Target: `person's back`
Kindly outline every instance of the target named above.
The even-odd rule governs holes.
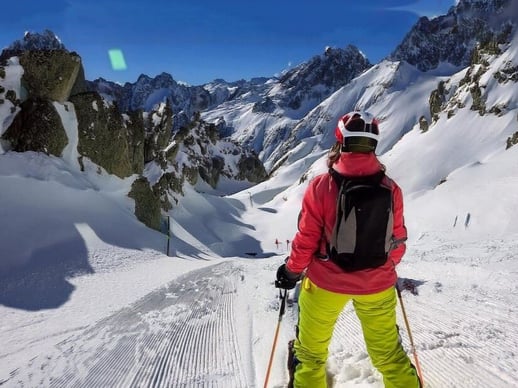
[[[299,230],[293,240],[289,259],[277,271],[277,285],[283,288],[293,288],[304,272],[299,301],[298,335],[294,343],[294,387],[326,387],[325,368],[329,345],[336,320],[346,304],[352,299],[357,314],[361,322],[367,349],[374,366],[382,373],[386,387],[419,387],[419,381],[415,370],[399,342],[395,315],[396,299],[395,286],[397,279],[395,268],[405,252],[406,229],[404,224],[402,192],[398,185],[384,173],[381,183],[391,191],[392,204],[390,249],[383,259],[376,260],[374,264],[359,265],[357,269],[348,270],[329,252],[337,220],[337,198],[339,194],[339,186],[331,173],[326,173],[313,178],[304,195],[298,224]],[[340,118],[336,131],[337,143],[330,152],[328,166],[343,177],[350,178],[372,176],[385,169],[374,153],[379,134],[377,121],[366,113],[352,112]]]

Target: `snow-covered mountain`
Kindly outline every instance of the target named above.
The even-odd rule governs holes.
[[[404,39],[387,59],[394,61],[403,60],[415,66],[422,71],[432,70],[444,62],[463,67],[468,66],[471,61],[472,51],[475,45],[485,46],[502,44],[508,42],[510,33],[514,30],[518,11],[515,1],[508,0],[460,0],[456,6],[451,8],[447,14],[430,20],[423,16],[409,32]]]
[[[323,54],[315,56],[308,61],[297,66],[280,77],[271,79],[259,78],[228,83],[223,80],[217,80],[202,86],[189,86],[177,83],[167,72],[153,78],[143,75],[134,84],[128,83],[122,86],[101,79],[90,83],[90,88],[94,89],[107,99],[116,102],[122,111],[141,109],[150,110],[158,103],[166,101],[171,105],[174,113],[173,122],[173,132],[188,125],[195,112],[201,112],[203,119],[217,125],[220,134],[248,147],[261,154],[261,159],[266,160],[273,149],[288,136],[295,123],[302,118],[312,109],[341,87],[360,74],[372,65],[355,46],[349,46],[344,49],[327,47]]]
[[[304,115],[299,117],[281,109],[270,112],[254,112],[248,101],[230,101],[201,114],[209,122],[222,123],[232,129],[232,138],[252,144],[270,172],[286,159],[287,152],[306,138],[317,136],[319,140],[314,150],[318,152],[329,147],[334,140],[332,130],[339,115],[355,109],[369,110],[381,118],[384,130],[382,143],[378,151],[381,155],[388,150],[423,117],[429,124],[433,109],[443,109],[432,107],[436,89],[443,80],[481,61],[475,54],[480,52],[484,55],[493,54],[493,58],[499,56],[506,48],[516,32],[518,15],[514,2],[494,0],[490,1],[461,1],[445,15],[431,20],[422,17],[394,52],[386,60],[367,70],[347,82],[326,100],[315,106],[310,105]],[[394,127],[390,118],[397,112],[397,117],[406,116],[402,126]],[[501,69],[486,69],[490,75]],[[423,88],[423,82],[429,86]]]
[[[323,101],[360,74],[371,65],[365,56],[354,46],[349,46],[345,49],[326,48],[323,54],[315,57],[291,70],[278,79],[270,79],[262,90],[256,90],[260,93],[247,93],[203,112],[201,117],[206,121],[215,123],[220,127],[224,134],[241,143],[249,146],[255,150],[268,168],[271,163],[270,159],[276,160],[273,154],[279,146],[290,140],[291,133],[296,124]]]
[[[373,110],[384,118],[390,118],[390,106],[399,106],[399,101],[393,101],[395,88],[405,89],[408,82],[421,82],[423,78],[430,80],[430,88],[421,92],[431,94],[436,88],[429,76],[435,75],[437,84],[446,76],[452,76],[479,60],[473,56],[476,51],[497,53],[513,38],[518,12],[514,2],[507,0],[475,1],[462,0],[446,14],[433,19],[421,18],[386,60],[394,69],[394,75],[387,75],[384,69],[374,73],[362,74],[373,66],[355,46],[349,46],[344,49],[328,47],[323,54],[314,57],[277,78],[228,83],[222,80],[195,87],[177,84],[169,74],[164,73],[153,79],[144,75],[134,84],[127,83],[124,87],[102,80],[95,80],[91,85],[104,95],[116,100],[124,110],[141,108],[147,110],[160,101],[170,100],[175,114],[175,130],[185,125],[195,112],[200,112],[204,120],[215,124],[223,137],[228,137],[253,149],[271,172],[286,156],[286,152],[305,138],[328,132],[338,114],[358,108]],[[388,136],[379,152],[383,153],[422,118],[430,119],[428,101],[416,112],[408,112],[409,120],[403,127],[396,130],[397,134]],[[322,104],[329,96],[343,105],[337,110],[327,111]],[[342,88],[350,90],[344,103],[331,95]],[[321,148],[327,148],[333,139],[322,139]],[[355,85],[369,83],[369,90],[362,90]],[[360,80],[353,85],[348,84],[360,75]]]
[[[102,79],[98,79],[89,83],[89,88],[98,92],[107,100],[116,102],[122,112],[140,110],[149,111],[158,104],[166,102],[171,106],[174,113],[172,130],[175,131],[182,127],[188,126],[195,112],[199,112],[218,105],[225,101],[234,97],[233,89],[238,89],[240,84],[251,88],[255,83],[238,82],[229,84],[224,81],[215,81],[210,87],[190,86],[176,82],[170,74],[164,72],[153,78],[142,74],[135,83],[127,83],[123,86],[113,82]]]

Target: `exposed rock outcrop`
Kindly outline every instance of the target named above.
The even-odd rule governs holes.
[[[45,99],[62,103],[69,99],[72,89],[76,82],[78,76],[81,72],[81,59],[77,54],[68,52],[64,50],[41,50],[39,51],[25,51],[19,56],[19,60],[24,70],[22,78],[22,86],[27,90],[28,94],[36,98]]]
[[[135,200],[135,215],[139,220],[149,227],[156,230],[160,230],[161,218],[161,214],[160,201],[158,196],[150,187],[148,180],[144,177],[141,177],[135,180],[128,195],[131,198]]]
[[[62,155],[63,150],[68,143],[68,139],[59,115],[51,101],[35,98],[31,98],[21,103],[21,111],[17,114],[12,123],[2,137],[4,139],[10,142],[13,150],[19,152],[31,151],[42,152],[59,157]]]
[[[123,118],[115,105],[106,103],[96,92],[89,92],[70,97],[70,101],[74,104],[77,116],[79,137],[78,150],[80,154],[89,158],[95,163],[103,167],[108,173],[116,175],[122,178],[130,176],[133,172],[129,149],[129,134],[123,122]]]

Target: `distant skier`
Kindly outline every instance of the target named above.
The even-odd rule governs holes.
[[[385,169],[374,154],[379,135],[378,122],[367,113],[352,112],[339,119],[335,132],[337,142],[329,152],[328,159],[329,173],[321,174],[311,181],[305,193],[298,222],[299,229],[292,242],[291,253],[286,262],[278,268],[276,287],[292,290],[304,274],[298,299],[299,309],[297,336],[294,342],[294,359],[288,360],[294,381],[290,381],[289,387],[326,387],[326,361],[335,323],[344,307],[351,300],[361,324],[368,352],[373,364],[382,374],[385,387],[415,388],[421,386],[416,371],[400,342],[396,322],[396,306],[397,300],[395,286],[397,279],[396,266],[401,261],[406,249],[407,230],[404,224],[402,191],[396,183],[384,174]],[[359,176],[364,181],[378,177],[378,188],[383,185],[391,214],[383,225],[375,225],[369,232],[342,243],[346,246],[360,244],[367,250],[380,245],[385,252],[381,261],[366,254],[349,269],[329,247],[336,238],[335,234],[339,227],[336,220],[343,215],[337,216],[339,188],[335,177],[337,173],[346,177],[341,179],[352,181]],[[348,223],[357,229],[343,228],[339,233],[350,234],[360,230],[363,208]],[[381,230],[383,234],[380,243],[376,237]],[[390,238],[388,250],[385,237]]]
[[[276,237],[275,242],[277,249],[279,248],[280,243],[278,239]]]
[[[465,223],[465,228],[468,228],[470,221],[471,216],[469,212],[468,212],[466,216]]]

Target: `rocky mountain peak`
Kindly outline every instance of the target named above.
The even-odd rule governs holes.
[[[315,56],[308,61],[287,72],[279,80],[287,87],[291,87],[304,84],[307,88],[320,84],[331,86],[338,84],[342,85],[347,83],[371,65],[367,58],[354,45],[349,45],[345,49],[339,48],[326,47],[323,54]]]
[[[40,33],[26,32],[23,39],[15,41],[8,47],[3,50],[0,59],[7,59],[13,56],[17,56],[26,51],[56,50],[66,50],[65,46],[53,32],[47,29]]]
[[[451,8],[447,14],[430,20],[426,17],[420,18],[416,24],[405,37],[403,41],[387,59],[394,61],[403,60],[415,66],[422,71],[426,71],[436,68],[442,61],[458,66],[466,66],[470,64],[472,52],[476,45],[494,43],[499,44],[509,42],[510,32],[515,29],[518,20],[516,3],[511,0],[460,0],[457,5]]]
[[[511,4],[511,0],[459,0],[457,6],[450,10],[450,12],[462,13],[468,11],[487,14],[489,12],[501,11],[506,7]]]
[[[326,98],[333,92],[345,85],[364,71],[372,66],[363,53],[355,46],[349,45],[345,49],[339,48],[326,47],[323,54],[315,56],[308,61],[285,73],[279,80],[282,86],[287,91],[280,106],[285,106],[297,110],[302,104],[304,100],[310,100],[321,101]]]

